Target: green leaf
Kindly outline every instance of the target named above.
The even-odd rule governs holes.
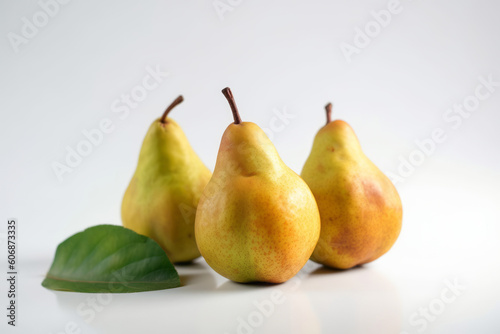
[[[180,286],[180,279],[174,267],[161,247],[152,239],[120,226],[110,225],[99,225],[87,229],[68,238],[58,246],[53,263],[42,284],[46,288],[54,290],[99,293],[125,293],[166,289]]]

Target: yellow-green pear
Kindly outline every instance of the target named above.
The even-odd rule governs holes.
[[[316,199],[321,217],[321,233],[318,243],[311,258],[314,261],[334,268],[345,269],[373,261],[387,252],[398,238],[402,224],[402,206],[400,198],[393,184],[365,155],[353,130],[346,122],[339,120],[331,121],[332,104],[328,104],[326,108],[327,114],[327,123],[316,135],[311,153],[306,162],[301,175],[312,191]]]
[[[211,173],[193,150],[180,126],[173,120],[167,117],[171,109],[184,100],[180,95],[165,111],[162,117],[154,121],[150,127],[143,142],[137,167],[132,179],[125,193],[122,204],[122,221],[124,226],[140,234],[145,235],[155,240],[165,251],[170,260],[175,263],[190,261],[200,256],[196,243],[194,233],[194,226],[196,209],[203,190],[210,179]]]
[[[241,122],[230,88],[225,88],[223,92],[230,104],[234,118],[234,123],[229,125],[222,138],[213,175],[200,200],[196,215],[195,232],[197,244],[202,255],[210,266],[221,275],[236,282],[258,282],[281,283],[293,277],[304,265],[312,254],[320,233],[320,219],[317,205],[309,188],[299,176],[284,164],[270,140],[256,124],[249,122]]]

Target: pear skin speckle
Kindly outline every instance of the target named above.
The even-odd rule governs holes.
[[[314,261],[338,269],[346,269],[375,260],[387,252],[398,238],[402,224],[402,206],[400,198],[393,184],[363,153],[353,129],[345,122],[338,120],[329,123],[320,130],[315,138],[312,150],[306,162],[301,175],[312,191],[316,199],[321,214],[321,234],[316,248],[311,258]]]
[[[195,231],[196,240],[201,253],[209,265],[222,276],[237,282],[258,282],[281,283],[293,277],[306,263],[314,250],[320,234],[320,219],[317,205],[313,195],[303,180],[283,163],[271,142],[260,128],[252,123],[245,122],[230,125],[225,132],[222,139],[213,176],[201,197],[196,216]]]

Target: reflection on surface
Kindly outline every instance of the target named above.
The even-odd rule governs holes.
[[[312,279],[304,282],[304,288],[311,292],[311,298],[317,312],[321,314],[322,321],[330,328],[336,328],[340,333],[344,332],[367,333],[373,332],[388,333],[399,333],[401,329],[400,320],[402,316],[401,305],[398,290],[388,277],[370,266],[365,265],[346,270],[338,270],[320,267],[311,273]]]
[[[317,313],[315,312],[308,294],[302,292],[298,292],[298,293],[291,295],[290,316],[291,333],[297,334],[304,333],[316,334],[322,333],[322,326],[321,321]]]
[[[238,333],[346,333],[379,333],[399,333],[401,314],[398,292],[389,278],[369,265],[346,270],[332,270],[310,262],[304,268],[297,276],[282,284],[241,284],[230,281],[218,275],[201,259],[189,265],[176,266],[183,286],[179,288],[141,293],[107,295],[55,292],[58,304],[68,313],[68,319],[75,319],[82,329],[88,328],[90,332],[108,333],[119,327],[124,329],[120,333],[156,332],[164,327],[165,332]]]
[[[280,284],[269,284],[263,283],[241,284],[227,281],[218,288],[216,293],[227,292],[227,298],[234,296],[230,299],[239,298],[237,303],[220,305],[223,316],[217,321],[224,324],[222,329],[219,324],[209,328],[215,332],[226,333],[257,333],[262,331],[272,333],[321,333],[321,322],[318,316],[314,311],[308,294],[300,289],[302,282],[316,266],[309,264],[296,276],[287,282]]]
[[[101,294],[62,292],[54,291],[57,297],[57,302],[64,311],[68,313],[68,320],[75,322],[84,332],[113,333],[117,327],[126,327],[125,331],[121,328],[120,333],[130,333],[157,332],[163,328],[181,328],[188,332],[193,331],[196,326],[196,322],[184,320],[188,314],[194,317],[203,312],[202,306],[198,301],[203,293],[214,292],[217,286],[216,279],[214,275],[203,261],[199,261],[175,266],[181,280],[181,287],[172,289],[133,293],[117,294],[105,293]],[[172,310],[183,310],[184,314],[176,318],[171,318]]]

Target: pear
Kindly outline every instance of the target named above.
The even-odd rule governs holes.
[[[196,243],[194,233],[194,226],[196,209],[203,190],[210,179],[211,173],[196,154],[192,148],[180,126],[173,120],[167,117],[169,113],[175,106],[184,100],[180,95],[165,111],[162,117],[152,123],[143,142],[136,170],[123,198],[121,214],[124,227],[154,239],[165,251],[172,263],[188,262],[200,256]]]
[[[402,224],[402,204],[397,191],[391,181],[366,157],[352,128],[342,120],[331,121],[332,104],[326,105],[327,123],[316,135],[311,152],[305,164],[301,175],[312,191],[316,199],[321,214],[321,233],[318,243],[311,258],[314,261],[333,268],[346,269],[373,261],[387,252],[398,238]]]
[[[221,275],[236,282],[257,282],[280,283],[290,279],[305,265],[315,248],[320,232],[320,219],[317,205],[309,188],[299,176],[284,164],[270,140],[255,123],[241,121],[233,96],[229,88],[225,88],[223,92],[231,107],[235,123],[229,125],[223,135],[220,146],[213,175],[200,200],[196,214],[195,235],[200,252],[210,266]]]

